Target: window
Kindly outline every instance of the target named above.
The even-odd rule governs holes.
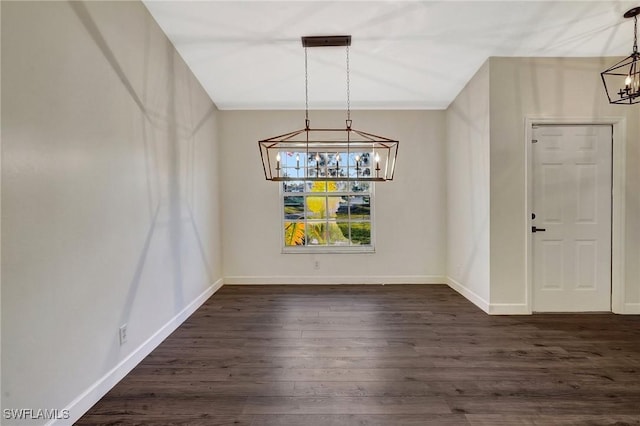
[[[282,181],[282,200],[284,252],[372,252],[374,248],[373,243],[373,219],[372,215],[373,199],[373,182],[359,182],[354,174],[351,180],[307,181]],[[318,155],[312,152],[311,158],[322,158],[317,165],[310,166],[311,172],[334,179],[342,177],[346,170],[340,169],[340,158],[347,158],[347,153],[339,155],[337,163],[332,154]],[[284,160],[283,168],[287,176],[295,176],[296,171],[295,164],[300,162],[294,159],[288,163],[295,163],[290,168]],[[367,155],[366,162],[361,160],[362,168],[361,173],[369,172]],[[288,153],[289,159],[297,155]]]

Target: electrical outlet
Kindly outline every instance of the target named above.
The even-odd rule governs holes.
[[[127,342],[127,324],[123,324],[119,329],[119,339],[120,345],[122,345]]]
[[[320,268],[320,263],[317,259],[314,263],[314,268],[315,270],[319,270]]]

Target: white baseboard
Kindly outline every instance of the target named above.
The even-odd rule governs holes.
[[[454,279],[450,277],[447,277],[447,283],[451,288],[459,293],[478,307],[488,314],[493,315],[531,315],[532,313],[527,304],[516,304],[490,303],[483,298]]]
[[[490,313],[490,304],[486,300],[451,277],[447,277],[446,280],[447,284],[454,290],[470,301],[486,313]]]
[[[640,313],[640,303],[625,303],[623,312],[621,312],[621,314],[632,315],[639,315]]]
[[[225,285],[266,285],[288,284],[314,285],[361,284],[445,284],[446,280],[444,276],[432,275],[410,275],[388,276],[332,276],[310,275],[308,276],[229,276],[224,279]]]
[[[154,334],[112,369],[64,408],[70,413],[70,418],[49,421],[46,426],[63,426],[72,425],[137,365],[175,330],[208,299],[223,286],[223,279],[221,278],[203,292],[181,311],[171,319]]]
[[[502,303],[493,304],[493,303],[489,305],[489,314],[494,315],[531,315],[532,313],[527,304],[500,304]]]

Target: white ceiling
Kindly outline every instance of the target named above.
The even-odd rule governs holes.
[[[304,35],[352,35],[350,54],[351,82],[351,105],[353,109],[445,109],[489,56],[625,56],[631,53],[634,20],[622,18],[623,13],[640,3],[624,1],[381,1],[161,1],[145,0],[145,4],[215,103],[221,109],[303,109],[305,104],[304,83],[304,51],[299,38]],[[342,109],[346,107],[346,51],[342,47],[308,48],[309,72],[309,109]]]

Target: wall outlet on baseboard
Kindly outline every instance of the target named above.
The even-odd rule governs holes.
[[[317,259],[315,262],[314,260],[314,268],[315,270],[319,270],[320,268],[320,263]]]
[[[127,324],[123,324],[119,329],[119,339],[120,345],[122,345],[127,342]]]

